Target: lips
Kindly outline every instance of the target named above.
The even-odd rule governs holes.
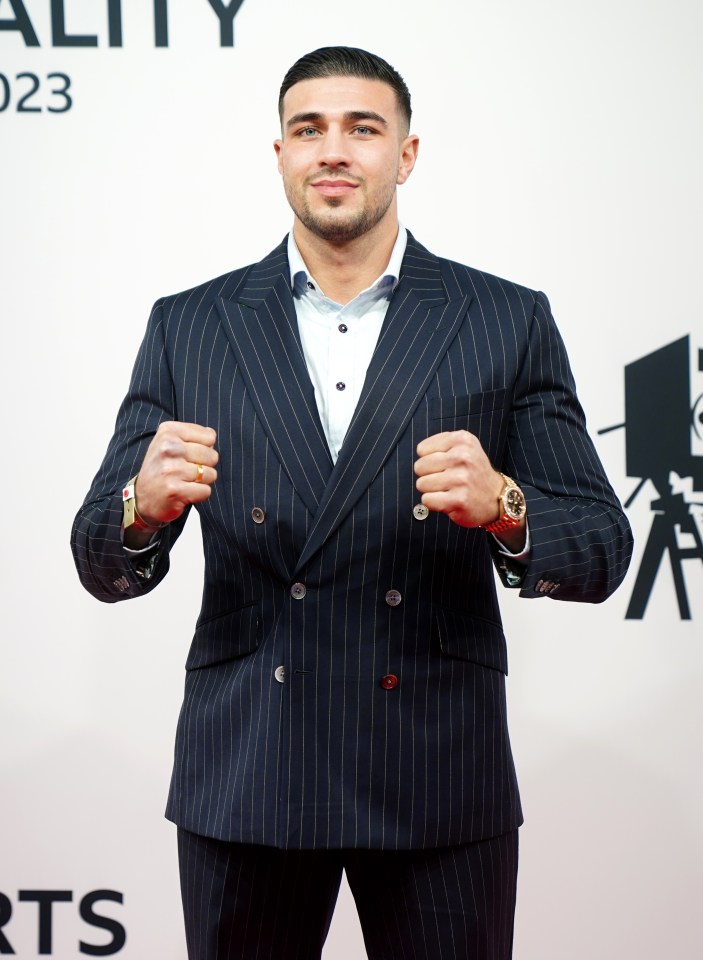
[[[311,185],[320,195],[330,197],[337,197],[344,196],[352,192],[357,188],[357,184],[345,180],[333,179],[326,179],[314,182]]]

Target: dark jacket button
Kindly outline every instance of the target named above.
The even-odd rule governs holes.
[[[251,511],[251,517],[255,523],[260,524],[264,522],[265,517],[265,513],[263,509],[259,507],[254,507]]]
[[[391,674],[389,674],[382,677],[380,681],[380,684],[383,689],[390,690],[395,688],[398,684],[398,676]]]
[[[402,597],[399,591],[392,589],[385,594],[385,600],[386,604],[392,607],[398,606],[401,602]]]

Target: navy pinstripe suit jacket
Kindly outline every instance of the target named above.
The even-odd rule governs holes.
[[[152,579],[142,579],[121,548],[121,487],[136,471],[161,420],[176,419],[215,427],[220,460],[213,496],[199,507],[206,563],[203,603],[189,655],[167,816],[191,831],[220,838],[292,848],[415,848],[449,845],[498,834],[519,825],[521,812],[506,723],[504,684],[507,662],[488,535],[459,527],[442,514],[414,517],[416,443],[442,430],[466,429],[477,434],[495,465],[518,480],[528,499],[532,551],[521,594],[593,602],[604,600],[625,575],[631,547],[630,530],[587,433],[563,345],[543,295],[436,257],[411,238],[360,400],[335,466],[330,457],[299,339],[284,242],[260,263],[156,303],[107,454],[73,527],[73,550],[82,582],[96,597],[109,603],[153,589],[167,571],[169,548],[181,531],[185,515],[163,532]],[[390,690],[379,683],[389,673],[400,681]],[[284,664],[285,683],[273,675]]]

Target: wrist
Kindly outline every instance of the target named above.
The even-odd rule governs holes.
[[[503,547],[512,554],[521,554],[525,549],[527,541],[527,523],[525,517],[517,525],[503,532],[495,533],[494,536],[502,547]]]
[[[503,483],[498,499],[498,514],[495,520],[481,525],[482,529],[499,537],[503,543],[507,535],[513,531],[519,532],[517,537],[510,536],[510,542],[522,540],[524,544],[525,519],[527,510],[525,496],[516,482],[504,474],[500,473]]]
[[[140,514],[137,505],[136,487],[138,478],[138,473],[122,489],[123,509],[123,525],[126,536],[129,532],[129,541],[134,541],[136,534],[146,534],[146,541],[157,531],[166,526],[166,522],[151,519]],[[138,539],[144,539],[141,535]]]

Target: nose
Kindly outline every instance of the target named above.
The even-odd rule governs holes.
[[[318,159],[319,165],[323,167],[337,168],[341,166],[346,168],[350,162],[347,140],[340,129],[331,126],[327,131],[325,135],[320,141],[320,151]]]

